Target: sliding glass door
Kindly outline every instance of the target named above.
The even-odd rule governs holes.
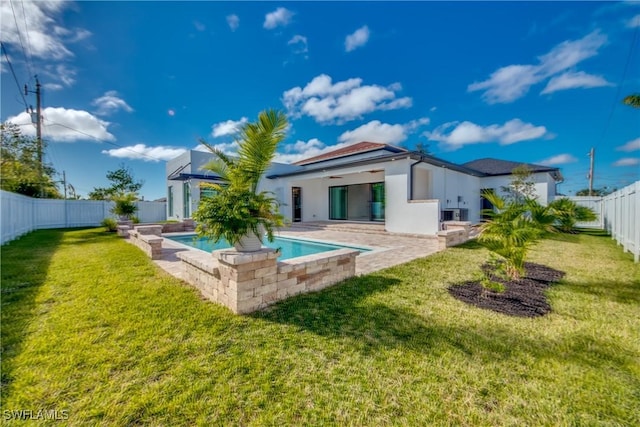
[[[370,219],[373,221],[384,221],[385,217],[385,186],[383,182],[371,184],[371,190]]]
[[[368,221],[385,221],[385,185],[383,181],[378,183],[345,185],[329,187],[329,220],[335,220]]]
[[[336,186],[334,187],[329,187],[329,219],[334,220],[347,220],[347,199],[348,195],[347,186]]]

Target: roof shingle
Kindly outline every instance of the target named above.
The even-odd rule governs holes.
[[[405,149],[381,143],[369,142],[365,141],[350,145],[346,147],[315,156],[310,158],[304,159],[292,164],[303,166],[304,165],[351,155],[373,151],[381,149],[386,149],[395,152],[407,151]]]

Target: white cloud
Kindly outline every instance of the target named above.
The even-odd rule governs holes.
[[[292,17],[294,13],[283,7],[276,8],[276,10],[265,15],[265,20],[263,26],[266,29],[274,29],[279,26],[285,26],[289,24]]]
[[[403,142],[408,138],[408,134],[415,132],[419,126],[425,125],[429,123],[429,118],[424,118],[404,124],[393,124],[382,123],[376,119],[353,130],[344,132],[337,138],[341,143],[351,144],[365,141],[392,144],[397,144]]]
[[[626,27],[631,28],[640,27],[640,14],[636,15],[627,21]]]
[[[206,26],[202,23],[196,20],[193,24],[196,29],[197,30],[201,32],[202,32],[206,30]]]
[[[60,61],[69,61],[74,55],[69,46],[74,43],[84,40],[93,34],[84,28],[66,28],[60,23],[64,10],[72,6],[74,2],[60,1],[26,1],[18,2],[1,1],[0,6],[0,22],[2,22],[2,42],[12,47],[14,51],[21,51],[23,46],[34,67],[39,69],[40,77],[46,76],[49,80],[47,90],[61,90],[64,86],[69,87],[75,83],[76,69],[67,63],[64,64]],[[14,66],[24,60],[21,54],[18,58],[13,58]],[[38,60],[48,61],[42,65]]]
[[[56,83],[46,83],[42,85],[45,89],[51,91],[56,91],[61,90],[65,87],[63,85]]]
[[[218,137],[230,135],[234,135],[239,129],[243,125],[248,122],[248,117],[242,117],[239,121],[229,120],[217,123],[212,126],[212,137]]]
[[[102,120],[96,117],[87,111],[81,110],[68,109],[61,107],[48,107],[43,110],[43,137],[51,141],[60,142],[68,142],[83,141],[95,139],[102,141],[113,141],[116,139],[107,129],[110,123]],[[19,125],[26,125],[31,123],[31,118],[28,113],[22,112],[16,116],[10,117],[6,120]],[[35,127],[29,125],[20,127],[25,135],[32,136],[36,135]]]
[[[66,29],[56,26],[54,17],[59,14],[68,4],[67,2],[35,2],[31,1],[21,2],[20,7],[14,6],[8,1],[2,1],[0,5],[0,20],[3,24],[3,41],[16,47],[20,48],[20,35],[23,39],[23,42],[33,56],[44,59],[53,59],[58,60],[72,56],[72,52],[65,46],[65,40],[72,32]],[[16,16],[13,16],[14,11]]]
[[[471,92],[479,90],[485,90],[482,96],[488,104],[501,103],[508,103],[520,98],[526,94],[531,86],[539,82],[540,78],[536,73],[536,67],[529,65],[510,65],[499,69],[492,73],[489,79],[482,82],[474,83],[468,86],[468,91]]]
[[[571,163],[578,161],[575,157],[570,154],[558,154],[560,155],[553,156],[539,162],[539,164],[549,166]]]
[[[444,144],[447,149],[454,150],[458,149],[466,145],[480,143],[497,142],[501,145],[508,145],[522,141],[542,138],[551,136],[544,126],[536,126],[530,123],[525,123],[518,119],[513,119],[501,125],[494,124],[487,126],[481,126],[468,121],[458,122],[450,122],[439,126],[431,132],[423,133],[431,140],[439,141]]]
[[[134,112],[133,108],[128,105],[123,99],[119,97],[117,91],[107,91],[104,95],[98,98],[94,99],[91,103],[91,105],[96,106],[98,111],[94,112],[98,115],[109,115],[114,113],[119,110],[123,110],[127,112]]]
[[[345,40],[345,51],[350,52],[356,49],[365,45],[368,41],[370,36],[370,32],[368,26],[365,25],[346,37]]]
[[[308,53],[308,46],[307,37],[300,35],[296,35],[290,39],[287,44],[293,47],[293,53],[297,54],[301,54]]]
[[[162,146],[151,147],[141,143],[131,146],[123,147],[115,149],[103,150],[102,153],[117,158],[136,159],[155,162],[162,161],[166,161],[174,158],[184,153],[187,150],[183,148],[177,148]]]
[[[607,81],[602,76],[591,75],[581,71],[579,72],[573,72],[569,71],[551,78],[544,89],[540,94],[546,94],[555,92],[560,90],[564,90],[576,88],[589,88],[607,86],[612,86],[613,84]]]
[[[228,25],[231,30],[232,31],[236,31],[239,26],[240,19],[239,19],[238,15],[234,14],[232,14],[225,17]]]
[[[616,148],[617,151],[622,151],[629,152],[633,151],[640,150],[640,138],[636,138],[636,139],[630,141],[623,145]]]
[[[48,83],[53,84],[63,87],[71,87],[75,82],[77,73],[76,69],[68,65],[64,64],[46,64],[44,67],[43,74],[47,76],[49,79],[57,81],[57,83]]]
[[[233,141],[231,142],[214,144],[210,144],[213,148],[222,152],[228,155],[233,155],[237,154],[238,146],[237,142]],[[193,150],[205,152],[211,152],[205,145],[199,144]]]
[[[303,141],[299,140],[291,144],[287,144],[283,146],[284,153],[277,153],[274,161],[282,163],[293,163],[308,158],[312,157],[350,145],[346,143],[340,143],[328,146],[317,138],[313,138],[308,141]]]
[[[312,117],[319,123],[342,123],[359,118],[368,113],[379,110],[388,110],[411,107],[412,99],[408,97],[396,98],[396,92],[402,89],[398,82],[386,87],[375,85],[368,85],[362,86],[362,78],[353,78],[333,84],[330,76],[323,74],[316,77],[303,88],[296,87],[284,92],[282,101],[290,114],[294,117],[305,115]]]
[[[557,45],[546,54],[538,57],[538,64],[532,65],[511,65],[500,68],[492,73],[486,81],[472,83],[468,87],[468,92],[484,91],[482,97],[488,104],[512,102],[526,95],[532,86],[564,71],[571,69],[581,62],[598,54],[598,50],[607,43],[607,37],[596,30],[581,39],[572,41],[565,41]],[[579,87],[596,87],[610,84],[600,77],[574,71],[558,78],[554,83],[555,91]],[[550,93],[547,88],[541,93]],[[582,84],[576,85],[580,79]]]
[[[640,165],[640,158],[623,158],[613,163],[613,166],[623,167],[626,166],[633,166]]]

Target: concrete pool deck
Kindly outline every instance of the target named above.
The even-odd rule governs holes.
[[[387,233],[380,227],[376,225],[372,226],[354,224],[347,226],[326,227],[321,224],[311,224],[307,225],[297,225],[282,229],[276,234],[285,237],[300,238],[361,247],[372,248],[371,252],[361,253],[356,259],[356,275],[367,274],[396,265],[400,264],[438,252],[438,240],[436,236],[418,236]],[[153,261],[169,273],[178,278],[185,279],[183,266],[176,254],[181,251],[188,250],[183,245],[165,238],[162,244],[162,258]]]

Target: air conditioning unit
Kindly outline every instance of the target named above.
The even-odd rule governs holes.
[[[453,209],[446,209],[442,210],[442,221],[468,221],[468,209],[458,208]]]

